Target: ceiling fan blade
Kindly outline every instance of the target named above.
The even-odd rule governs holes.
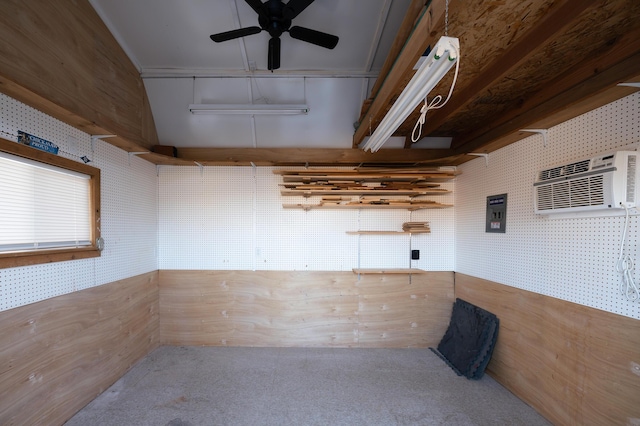
[[[337,44],[339,40],[339,37],[333,35],[310,29],[298,26],[294,26],[289,29],[290,37],[297,39],[330,49],[333,49]]]
[[[211,35],[210,38],[215,42],[222,42],[250,35],[256,34],[262,31],[261,27],[253,26],[251,27],[247,27],[220,33]]]
[[[262,16],[265,12],[264,5],[261,1],[262,0],[245,0],[245,1],[258,15]]]
[[[283,14],[286,19],[293,19],[309,6],[315,0],[290,0],[285,6]]]
[[[281,38],[273,37],[269,40],[268,53],[268,70],[280,69],[281,43]]]

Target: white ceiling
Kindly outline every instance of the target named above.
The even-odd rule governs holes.
[[[281,147],[350,148],[354,131],[354,123],[359,117],[361,107],[385,59],[411,0],[317,0],[293,20],[293,24],[336,35],[341,39],[335,49],[330,50],[292,38],[286,33],[282,35],[281,68],[272,73],[267,70],[267,49],[269,36],[266,32],[216,44],[208,37],[212,34],[257,25],[257,14],[242,0],[89,0],[141,73],[146,88],[161,144],[182,147],[255,147],[262,148]],[[307,103],[310,109],[308,115],[292,116],[214,116],[189,114],[188,105],[193,103]]]

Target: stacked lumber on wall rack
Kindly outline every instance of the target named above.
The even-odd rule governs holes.
[[[407,234],[430,233],[430,229],[429,222],[407,222],[403,224],[403,231],[390,231],[368,230],[351,231],[347,231],[347,234],[354,235],[384,235]]]
[[[441,182],[446,182],[455,178],[457,171],[447,168],[417,170],[391,169],[316,169],[294,170],[274,170],[273,173],[282,175],[281,196],[323,196],[319,204],[283,204],[283,208],[299,208],[307,210],[314,208],[352,209],[356,208],[383,208],[415,210],[452,207],[450,205],[442,204],[435,201],[417,197],[450,194],[449,190],[439,188]]]
[[[429,222],[405,222],[402,227],[404,232],[413,233],[430,233],[430,229]]]

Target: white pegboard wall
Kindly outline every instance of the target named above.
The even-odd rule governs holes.
[[[349,271],[357,260],[357,242],[345,233],[356,228],[357,211],[313,210],[283,209],[282,204],[294,204],[298,203],[311,204],[320,202],[320,197],[301,198],[280,196],[282,176],[273,173],[274,168],[258,168],[257,193],[257,252],[260,254],[256,263],[257,269],[266,270],[284,270]]]
[[[253,268],[252,252],[253,242],[252,230],[254,181],[251,167],[160,167],[159,172],[159,263],[161,269],[196,269],[249,270]]]
[[[159,198],[160,269],[219,269],[345,271],[360,267],[383,268],[401,268],[414,267],[432,270],[453,270],[453,235],[454,209],[414,211],[401,210],[313,210],[284,209],[281,204],[318,203],[320,198],[285,197],[280,194],[282,178],[269,167],[205,167],[201,170],[197,167],[160,167]],[[401,230],[403,221],[423,220],[431,222],[432,234],[411,236],[405,235],[369,236],[348,235],[347,231],[368,230]],[[411,262],[410,247],[421,250],[421,260]],[[439,202],[453,204],[453,194],[436,197]],[[211,261],[217,253],[223,254],[225,261]],[[204,193],[212,201],[206,204],[199,202]],[[442,186],[453,190],[454,182]],[[208,241],[202,241],[204,235],[209,235]],[[212,220],[201,220],[207,216]]]
[[[456,271],[618,314],[640,319],[640,303],[626,301],[619,292],[620,276],[615,269],[624,221],[624,217],[599,217],[564,219],[551,219],[533,213],[534,182],[537,171],[547,166],[589,157],[640,142],[640,94],[637,93],[549,129],[548,144],[544,147],[542,136],[534,135],[490,154],[488,167],[482,159],[473,160],[460,166],[462,174],[457,178],[456,193],[456,244]],[[484,233],[486,196],[508,193],[506,234]],[[640,239],[637,216],[632,218],[627,247],[637,265]],[[635,276],[640,279],[640,272],[636,267]]]
[[[60,148],[57,155],[79,161],[82,156],[91,157],[91,145],[86,143],[88,135],[81,131],[65,124],[39,111],[5,95],[0,94],[0,137],[17,142],[18,130],[37,136],[54,143]]]
[[[90,165],[101,169],[101,232],[105,242],[105,249],[100,257],[96,258],[4,269],[0,269],[0,310],[5,310],[64,294],[152,271],[157,269],[157,179],[155,166],[101,141],[92,146],[89,135],[7,96],[0,94],[0,136],[6,139],[17,141],[17,131],[21,130],[53,142],[59,147],[59,155],[77,161],[83,161],[79,158],[86,155],[91,161]]]
[[[128,153],[103,141],[97,141],[95,145],[94,164],[101,169],[101,216],[101,232],[106,246],[100,258],[96,259],[96,284],[103,284],[152,271],[157,269],[157,177],[155,165]]]

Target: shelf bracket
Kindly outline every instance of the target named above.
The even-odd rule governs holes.
[[[617,84],[617,86],[626,87],[640,88],[640,82],[625,82]]]
[[[93,154],[95,151],[95,145],[96,141],[101,139],[108,138],[116,137],[118,135],[107,134],[103,134],[105,135],[91,135],[91,150]]]
[[[204,166],[200,163],[196,161],[194,161],[194,164],[198,166],[200,170],[200,175],[203,176],[203,168]]]
[[[520,129],[521,132],[527,132],[541,134],[543,137],[543,143],[544,147],[547,147],[548,141],[548,129]]]
[[[487,153],[468,153],[467,155],[475,156],[484,157],[485,161],[485,167],[488,167],[489,158],[489,154]]]
[[[141,151],[137,152],[128,152],[129,166],[131,165],[131,160],[132,156],[137,155],[146,154],[151,153],[148,151]]]

